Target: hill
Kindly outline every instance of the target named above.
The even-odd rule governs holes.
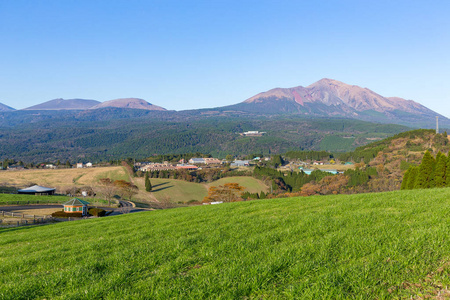
[[[101,102],[95,100],[77,99],[65,99],[59,98],[26,108],[23,110],[84,110],[96,105]]]
[[[405,299],[444,294],[450,282],[448,275],[449,270],[450,244],[445,242],[449,229],[450,189],[434,189],[373,194],[263,200],[138,213],[119,216],[62,223],[44,226],[1,229],[0,250],[0,291],[2,299],[101,298],[121,299],[134,298],[170,299],[258,299],[262,298],[333,299],[387,299],[400,298]]]
[[[221,157],[228,155],[246,155],[252,153],[261,153],[265,155],[285,152],[289,150],[319,150],[338,151],[350,151],[361,145],[369,143],[371,138],[383,138],[410,129],[404,126],[397,125],[375,124],[356,120],[334,119],[330,120],[322,119],[315,120],[296,116],[280,116],[276,117],[256,116],[201,116],[188,113],[176,113],[168,111],[154,111],[135,109],[104,108],[100,110],[89,110],[78,112],[59,112],[41,111],[37,114],[25,111],[8,113],[8,118],[2,118],[0,113],[0,159],[10,158],[27,162],[57,161],[56,160],[76,162],[81,159],[95,162],[129,157],[144,158],[156,154],[172,154],[202,152]],[[248,137],[239,134],[250,130],[259,130],[267,133],[260,137]],[[335,136],[333,141],[321,142],[329,135]]]
[[[320,117],[343,117],[376,122],[401,124],[416,127],[435,125],[435,117],[439,115],[442,125],[450,127],[450,120],[418,103],[411,100],[407,100],[397,97],[384,97],[368,89],[353,85],[349,85],[339,81],[325,78],[306,87],[299,86],[292,88],[276,88],[256,95],[239,104],[223,108],[227,110],[239,110],[269,114],[277,113],[306,115]]]
[[[96,109],[108,107],[123,108],[140,109],[149,110],[163,111],[167,110],[159,106],[151,104],[146,101],[142,99],[134,98],[123,98],[121,99],[117,99],[103,102],[92,107],[89,109]]]
[[[4,104],[0,103],[0,112],[3,112],[14,111],[15,109]]]

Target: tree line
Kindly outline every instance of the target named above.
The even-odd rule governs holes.
[[[450,187],[450,157],[440,152],[437,153],[436,157],[433,157],[429,151],[426,151],[419,166],[410,166],[404,175],[401,186],[401,190],[418,189],[441,187]]]

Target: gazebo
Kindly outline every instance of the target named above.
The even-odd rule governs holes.
[[[55,193],[55,188],[49,188],[36,185],[32,186],[24,189],[18,190],[19,195],[20,194],[25,194],[44,195],[54,195]]]
[[[83,216],[87,215],[88,209],[88,202],[77,198],[74,198],[64,203],[63,204],[64,208],[64,212],[69,213],[77,213],[81,212]]]

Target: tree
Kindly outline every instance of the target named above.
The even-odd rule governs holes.
[[[130,182],[128,182],[124,180],[115,180],[113,184],[121,193],[122,198],[128,198],[129,201],[131,201],[132,196],[133,196],[138,193],[138,187]]]
[[[237,183],[225,183],[227,184],[217,186],[213,186],[209,188],[208,192],[208,196],[204,198],[203,202],[213,202],[217,201],[228,202],[232,202],[240,200],[239,194],[238,193],[245,189]]]
[[[102,194],[106,201],[107,200],[108,201],[108,205],[111,205],[111,201],[112,199],[116,194],[117,190],[110,178],[101,178],[99,181],[100,186],[98,188],[99,193]]]
[[[434,183],[432,182],[433,176],[433,171],[434,159],[431,155],[429,151],[426,151],[422,159],[422,161],[419,167],[419,170],[417,178],[415,183],[415,187],[414,188],[418,189],[429,188],[434,186]]]
[[[406,185],[406,189],[408,189],[410,190],[415,188],[415,184],[417,179],[417,176],[419,171],[419,167],[417,166],[412,166],[408,178]]]
[[[403,190],[407,189],[407,184],[411,171],[412,168],[410,167],[405,173],[403,177],[403,179],[401,185],[401,190]]]
[[[148,192],[152,191],[152,186],[150,181],[148,172],[146,172],[145,175],[145,190]]]
[[[447,157],[443,154],[439,155],[441,156],[437,156],[436,169],[435,167],[434,178],[434,186],[437,187],[445,187],[446,185],[446,169]]]

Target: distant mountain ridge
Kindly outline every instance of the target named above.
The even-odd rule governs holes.
[[[50,100],[43,103],[26,108],[23,110],[82,110],[87,109],[100,103],[100,102],[95,100],[79,99],[65,99],[60,98],[56,99]]]
[[[4,104],[0,103],[0,112],[16,111],[15,110],[15,109]]]
[[[117,99],[103,102],[96,105],[90,108],[91,109],[96,109],[108,107],[122,108],[141,109],[147,110],[166,111],[166,109],[156,105],[150,103],[142,99],[136,98],[120,98],[122,99]]]
[[[384,97],[367,88],[363,88],[353,85],[349,85],[339,81],[325,78],[305,87],[301,86],[290,88],[276,88],[256,95],[238,104],[226,107],[222,109],[247,111],[252,113],[281,114],[291,113],[319,117],[341,117],[380,122],[389,122],[410,125],[417,122],[430,125],[435,121],[437,115],[449,126],[450,120],[418,103],[411,100],[407,100],[397,97]]]

